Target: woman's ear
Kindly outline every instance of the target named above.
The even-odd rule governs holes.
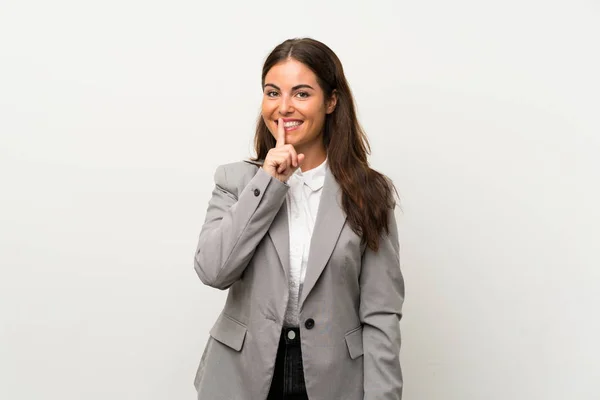
[[[337,91],[334,89],[330,98],[327,102],[326,107],[326,114],[330,114],[334,111],[337,104]]]

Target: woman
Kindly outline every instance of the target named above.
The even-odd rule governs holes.
[[[394,216],[394,189],[389,179],[367,166],[368,142],[357,120],[352,96],[339,59],[325,44],[311,39],[292,39],[279,44],[266,59],[262,74],[263,102],[255,137],[256,159],[220,166],[215,173],[215,186],[200,235],[195,258],[195,270],[204,284],[229,291],[224,309],[212,328],[195,380],[199,400],[255,400],[272,399],[349,400],[401,399],[402,378],[399,360],[400,340],[399,322],[404,295],[404,285],[399,265],[397,228]]]

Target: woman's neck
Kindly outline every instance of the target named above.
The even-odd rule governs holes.
[[[304,172],[310,170],[319,166],[325,161],[327,157],[327,153],[325,148],[322,144],[320,146],[316,146],[313,148],[307,149],[299,148],[295,148],[298,154],[304,153],[304,159],[300,170]]]

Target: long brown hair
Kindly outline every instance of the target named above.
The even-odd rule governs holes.
[[[269,70],[278,63],[290,59],[294,59],[304,64],[316,74],[317,81],[324,93],[326,100],[331,98],[334,89],[337,96],[337,103],[334,111],[326,116],[323,133],[324,144],[327,152],[328,166],[342,190],[342,207],[354,232],[361,236],[364,243],[375,252],[379,246],[379,238],[383,231],[389,233],[388,217],[390,208],[394,208],[395,204],[394,195],[395,189],[391,181],[385,176],[369,167],[367,157],[370,152],[370,147],[365,133],[357,120],[354,102],[351,90],[344,74],[342,64],[334,52],[326,45],[316,40],[308,38],[288,39],[275,47],[266,59],[262,71],[262,86]],[[264,160],[269,150],[277,143],[259,114],[254,142],[257,156],[254,160]]]

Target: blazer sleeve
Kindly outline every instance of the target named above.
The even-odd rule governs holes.
[[[215,186],[208,207],[204,223],[202,227],[195,256],[194,267],[200,279],[204,284],[223,290],[228,288],[241,277],[243,272],[253,255],[256,248],[266,233],[284,201],[289,187],[260,168],[241,192],[236,196],[237,183],[234,177],[229,177],[233,182],[228,181],[227,166],[219,166],[214,175]],[[230,174],[235,177],[235,171],[229,170]]]
[[[398,232],[393,208],[389,210],[389,234],[384,233],[380,240],[379,248],[376,253],[367,247],[363,255],[360,283],[361,289],[359,315],[363,325],[364,371],[364,400],[401,400],[403,387],[403,380],[399,357],[401,339],[399,322],[401,318],[405,291],[403,277],[400,270]]]

